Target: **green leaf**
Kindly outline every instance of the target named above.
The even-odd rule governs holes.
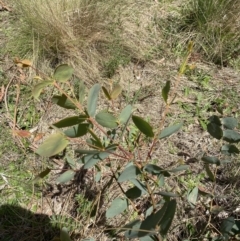
[[[76,168],[76,164],[75,160],[70,157],[67,155],[66,158],[66,160],[69,165],[72,169],[75,169]]]
[[[55,79],[57,81],[61,82],[65,82],[69,80],[71,78],[74,71],[74,69],[66,64],[61,64],[63,65],[60,65],[56,68],[54,72],[53,79]]]
[[[223,221],[221,225],[220,230],[222,234],[228,234],[232,229],[235,224],[235,220],[234,217],[229,217],[224,220]]]
[[[162,139],[168,137],[176,132],[182,127],[183,123],[178,123],[180,124],[177,124],[164,128],[161,132],[159,136],[159,139]]]
[[[167,103],[167,101],[170,89],[171,82],[169,81],[168,80],[162,90],[162,96],[165,102]]]
[[[236,143],[240,142],[240,134],[233,130],[224,130],[223,133],[223,139],[228,142],[231,143]]]
[[[171,192],[159,191],[160,192],[155,193],[164,197],[179,197],[179,195]]]
[[[125,237],[128,238],[136,238],[138,237],[138,233],[142,222],[139,220],[136,220],[132,221],[124,226],[123,228],[124,232],[126,229],[130,229],[125,232]]]
[[[214,123],[212,123],[210,122],[207,126],[207,131],[208,131],[210,135],[219,140],[222,138],[223,134],[223,132],[220,126]]]
[[[140,241],[157,241],[157,239],[153,237],[149,236],[147,236],[139,238]]]
[[[60,95],[55,95],[54,97],[53,95],[52,102],[66,109],[76,109],[76,106],[64,95],[58,96]]]
[[[111,218],[123,212],[127,209],[128,205],[128,203],[126,199],[118,198],[117,198],[113,200],[110,207],[109,208],[106,212],[106,218]]]
[[[156,165],[152,164],[148,164],[144,167],[144,171],[145,171],[153,175],[157,175],[162,174],[167,177],[171,176],[169,172],[163,169]]]
[[[87,116],[85,115],[81,115],[79,116],[74,116],[63,119],[53,124],[55,126],[58,128],[62,128],[71,126],[82,123],[83,122],[87,119]]]
[[[82,154],[96,154],[102,152],[98,150],[83,150],[79,149],[74,151],[77,153]]]
[[[108,100],[111,100],[111,97],[107,89],[103,86],[102,85],[102,89],[104,93]]]
[[[121,93],[122,91],[122,87],[118,84],[116,84],[113,89],[110,95],[111,96],[111,100],[112,98],[113,100],[117,98]]]
[[[78,98],[80,103],[83,104],[85,95],[86,86],[85,86],[83,81],[79,80],[79,91]]]
[[[101,179],[101,171],[98,171],[95,176],[95,182],[99,182]]]
[[[128,228],[131,229],[125,232],[125,237],[128,238],[138,238],[155,234],[157,225],[161,225],[160,224],[163,219],[168,207],[169,203],[170,202],[165,202],[162,208],[156,212],[151,214],[146,217],[146,219],[141,222],[140,220],[136,220],[124,226],[124,228]]]
[[[189,169],[189,165],[181,165],[173,169],[167,171],[171,172],[176,173],[174,172],[184,171]]]
[[[67,171],[61,174],[56,180],[57,183],[65,183],[73,179],[75,175],[75,172],[72,170],[67,170]]]
[[[140,117],[134,115],[133,114],[132,119],[137,128],[144,134],[149,137],[154,137],[153,129],[152,128],[149,124],[149,123],[145,121],[145,120]]]
[[[167,203],[167,208],[165,212],[163,217],[162,218],[160,223],[159,224],[160,228],[160,232],[162,236],[166,236],[169,229],[173,220],[176,210],[176,201],[175,199],[168,202]]]
[[[101,86],[99,84],[95,84],[90,90],[89,92],[87,104],[87,111],[89,115],[89,116],[93,117],[95,115],[97,104],[98,97]]]
[[[60,240],[63,241],[72,241],[68,233],[68,229],[65,227],[63,227],[60,232]]]
[[[103,111],[99,112],[95,117],[96,120],[101,126],[109,128],[116,128],[118,126],[117,121],[117,119],[111,114],[107,112]]]
[[[43,81],[35,85],[32,91],[32,96],[36,99],[38,99],[43,88],[53,83],[53,81]]]
[[[42,179],[50,173],[51,169],[47,168],[46,169],[37,175],[35,177],[33,180],[34,183],[38,182],[41,178]]]
[[[135,186],[127,190],[125,194],[129,199],[133,200],[140,197],[144,194],[145,194],[144,192]]]
[[[215,180],[214,174],[212,172],[209,167],[208,163],[205,163],[205,166],[204,164],[206,172],[211,181],[214,182]]]
[[[118,178],[118,182],[122,182],[130,180],[136,178],[136,176],[140,174],[141,173],[138,167],[134,165],[130,165],[132,166],[129,166],[123,170],[123,171]]]
[[[218,158],[211,156],[204,156],[200,159],[206,163],[211,164],[221,165],[220,164],[220,160]]]
[[[165,176],[161,174],[157,177],[159,178],[157,179],[159,187],[163,187],[165,182],[164,177]]]
[[[210,117],[209,120],[210,123],[213,123],[220,126],[222,125],[220,120],[218,116],[214,115]]]
[[[105,151],[99,153],[93,154],[91,154],[91,158],[88,159],[86,163],[85,161],[84,169],[88,169],[94,166],[97,162],[105,159],[116,150],[116,146],[110,146],[108,147],[107,147]]]
[[[131,105],[127,105],[121,112],[119,118],[118,118],[120,123],[123,124],[127,123],[127,122],[129,119],[131,115],[132,111],[132,107]]]
[[[226,118],[222,118],[222,122],[225,128],[232,129],[236,128],[238,124],[238,122],[236,118],[230,117],[224,117]]]
[[[42,145],[40,145],[38,149],[37,148],[36,153],[40,155],[40,156],[47,157],[53,156],[59,153],[65,149],[69,143],[69,142],[63,134],[59,133],[53,133],[49,138],[44,141]]]
[[[140,220],[136,220],[124,226],[124,228],[130,229],[125,232],[125,237],[130,239],[135,238],[139,238],[153,235],[157,233],[156,228],[159,226],[163,226],[162,233],[170,227],[176,208],[176,202],[177,201],[173,200],[169,202],[165,202],[161,209],[156,212],[151,214],[146,217],[146,219],[141,222]]]
[[[198,187],[194,187],[192,191],[188,193],[187,199],[189,202],[191,204],[195,206],[197,201],[198,195]]]
[[[147,187],[142,183],[138,180],[136,179],[130,179],[129,181],[142,191],[143,194],[146,194],[147,192]]]
[[[238,148],[234,145],[230,144],[225,144],[227,145],[223,145],[221,149],[221,152],[226,155],[230,155],[229,156],[233,154],[239,154],[240,152]]]
[[[101,149],[105,148],[104,147],[100,139],[101,138],[97,138],[99,137],[90,129],[88,129],[89,134],[90,133],[93,138],[94,139],[91,139],[88,143],[88,144],[93,145]]]
[[[75,138],[83,136],[87,134],[89,128],[89,124],[88,123],[84,123],[82,124],[76,125],[64,131],[64,134],[69,137],[71,138]]]

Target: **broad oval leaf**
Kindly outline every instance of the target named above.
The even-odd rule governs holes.
[[[219,140],[222,138],[223,134],[223,132],[220,126],[214,123],[212,123],[210,122],[207,126],[207,131],[208,131],[210,135]]]
[[[146,194],[147,193],[147,189],[146,185],[143,184],[143,183],[136,179],[130,179],[130,182],[133,184],[142,191],[143,194]]]
[[[75,95],[78,96],[79,101],[82,105],[83,104],[85,96],[85,94],[86,86],[85,86],[83,81],[81,80],[79,80],[78,86],[79,90],[78,88],[78,94]]]
[[[47,168],[46,169],[37,175],[35,177],[33,180],[34,183],[38,182],[41,178],[42,179],[50,173],[51,169]]]
[[[222,234],[228,234],[232,229],[235,224],[235,220],[234,217],[229,217],[225,219],[224,219],[221,225],[220,230]]]
[[[102,151],[96,150],[87,150],[81,149],[83,150],[79,149],[74,151],[77,153],[82,154],[96,154],[101,152]]]
[[[123,171],[118,178],[118,182],[121,182],[130,180],[136,178],[136,176],[140,174],[141,173],[138,167],[134,165],[130,165],[132,166],[129,166],[123,170]]]
[[[95,146],[101,149],[105,148],[104,147],[104,146],[101,141],[99,137],[89,128],[88,131],[91,135],[93,138],[87,140],[87,143],[92,146]]]
[[[128,203],[126,199],[118,198],[117,198],[113,200],[110,207],[109,208],[106,212],[106,218],[111,218],[123,212],[127,209],[128,205]]]
[[[37,177],[42,178],[43,178],[49,174],[51,170],[52,169],[46,168],[47,169],[43,171],[37,175]]]
[[[88,123],[84,123],[82,124],[76,125],[64,131],[64,134],[69,137],[71,138],[75,138],[83,136],[87,134],[88,133],[89,125]]]
[[[167,177],[171,176],[169,172],[163,169],[156,165],[152,164],[148,164],[144,167],[144,171],[146,171],[151,174],[153,175],[157,175],[162,174]]]
[[[238,122],[236,118],[230,117],[224,117],[226,118],[222,118],[222,122],[225,128],[232,129],[236,128],[238,124]]]
[[[55,155],[59,153],[65,149],[69,143],[69,142],[63,134],[59,133],[53,133],[49,138],[44,141],[42,145],[36,150],[36,153],[44,157],[49,157]]]
[[[204,156],[200,159],[206,163],[211,164],[221,165],[220,164],[220,160],[218,158],[211,156]]]
[[[99,153],[88,155],[91,156],[85,163],[84,168],[84,169],[88,169],[94,166],[97,162],[105,159],[116,150],[116,146],[111,146],[107,147],[105,151]]]
[[[180,124],[177,124],[164,128],[161,132],[159,136],[159,139],[162,139],[168,137],[176,132],[182,127],[183,123],[178,123]]]
[[[127,123],[127,122],[129,119],[131,115],[132,111],[132,107],[131,105],[127,105],[121,112],[118,119],[121,124],[123,124]]]
[[[168,80],[162,90],[162,96],[165,102],[167,103],[167,101],[170,89],[171,82],[169,81]]]
[[[138,237],[138,233],[142,222],[140,221],[142,220],[134,220],[127,224],[123,227],[123,231],[127,230],[129,230],[125,232],[125,237],[128,238],[136,238]]]
[[[210,123],[213,123],[217,125],[221,126],[221,122],[218,116],[214,115],[210,117],[209,120]]]
[[[240,134],[237,132],[233,130],[224,130],[223,133],[223,139],[228,142],[231,143],[236,143],[240,142]]]
[[[68,229],[65,227],[63,227],[60,232],[60,240],[63,241],[72,241],[72,240],[69,235],[68,233]]]
[[[151,236],[147,236],[139,238],[139,241],[157,241],[157,239],[155,237]]]
[[[146,219],[141,222],[138,220],[136,220],[124,226],[124,228],[129,228],[131,229],[125,232],[125,237],[128,238],[138,238],[152,235],[156,233],[156,229],[159,224],[163,219],[168,207],[169,203],[170,202],[165,202],[162,208],[156,212],[151,214],[146,217]]]
[[[96,120],[101,126],[109,128],[116,128],[118,126],[117,122],[117,118],[115,117],[111,114],[107,112],[103,111],[99,112],[95,117]]]
[[[162,236],[166,236],[169,229],[173,220],[176,210],[176,200],[174,199],[170,201],[166,203],[168,203],[167,208],[165,212],[163,217],[162,218],[160,223],[159,224],[160,229],[160,233]]]
[[[116,84],[113,88],[113,89],[110,95],[111,99],[113,99],[113,100],[117,98],[121,93],[122,91],[122,87],[118,84]]]
[[[184,171],[189,169],[189,165],[181,165],[177,167],[167,171],[172,172],[173,172],[173,173],[181,171]]]
[[[229,156],[233,154],[239,154],[240,152],[239,150],[235,145],[231,144],[225,144],[227,145],[223,145],[221,149],[221,152],[226,155],[230,155]]]
[[[95,84],[90,90],[89,92],[87,104],[87,111],[89,115],[89,116],[93,117],[95,115],[97,104],[98,97],[101,86],[99,84]]]
[[[212,172],[209,167],[209,164],[207,163],[205,163],[205,166],[204,164],[206,172],[211,181],[214,182],[215,180],[214,174]]]
[[[74,116],[63,119],[53,124],[55,126],[58,128],[62,128],[71,126],[82,123],[83,122],[87,119],[87,116],[85,115],[81,115],[79,116]]]
[[[72,170],[67,170],[67,171],[61,174],[56,180],[57,183],[65,183],[73,179],[75,175],[75,172]]]
[[[198,195],[198,187],[196,187],[192,189],[188,194],[187,199],[189,202],[191,204],[195,206],[197,201]]]
[[[111,97],[107,89],[103,86],[102,85],[102,89],[104,93],[108,100],[111,100]]]
[[[133,115],[132,118],[133,121],[137,128],[144,134],[149,137],[153,137],[154,135],[153,130],[149,123],[144,120],[143,118]]]
[[[133,200],[140,197],[145,193],[141,192],[143,191],[141,190],[135,186],[131,188],[126,191],[125,194],[128,198]]]
[[[36,99],[38,99],[43,88],[53,83],[53,81],[43,81],[35,85],[32,91],[32,96]]]
[[[65,82],[69,80],[71,78],[74,71],[74,69],[66,64],[61,64],[63,65],[60,65],[56,68],[54,72],[53,79],[55,79],[57,81],[61,82]]]
[[[66,109],[76,109],[76,106],[64,95],[55,95],[54,97],[53,95],[52,102]]]
[[[159,191],[160,192],[155,193],[164,197],[179,197],[179,195],[171,192]]]
[[[67,155],[66,158],[66,160],[69,165],[72,169],[75,169],[76,168],[76,164],[75,160],[71,158],[71,157]]]
[[[101,179],[101,171],[98,171],[96,174],[94,180],[95,178],[95,182],[99,182]]]

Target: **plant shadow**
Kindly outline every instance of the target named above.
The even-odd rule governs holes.
[[[48,241],[52,240],[56,237],[59,237],[60,230],[56,227],[54,227],[51,223],[50,217],[46,215],[42,214],[36,214],[17,205],[3,204],[5,205],[0,206],[0,240],[3,241],[17,241],[15,240],[22,241],[28,240],[35,241]]]

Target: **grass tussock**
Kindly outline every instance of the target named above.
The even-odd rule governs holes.
[[[240,2],[237,0],[191,0],[186,6],[183,11],[184,24],[183,29],[188,31],[188,37],[195,41],[197,48],[204,52],[205,56],[210,60],[218,64],[224,65],[229,63],[232,58],[236,58],[240,51],[239,45],[240,39]]]
[[[54,0],[36,0],[32,1],[20,0],[12,0],[21,23],[17,33],[19,37],[16,44],[16,38],[13,39],[13,45],[18,46],[17,53],[21,51],[22,55],[31,50],[31,45],[35,56],[36,62],[39,62],[40,57],[49,58],[51,67],[54,67],[61,62],[69,62],[77,70],[79,77],[89,82],[99,81],[101,77],[111,77],[115,72],[119,65],[128,63],[132,58],[136,59],[149,57],[152,48],[159,42],[159,38],[153,38],[152,33],[151,23],[151,16],[147,10],[156,11],[153,5],[157,3],[141,3],[142,9],[139,9],[139,2],[133,1],[119,1],[115,0],[111,1],[103,0],[98,1],[88,0],[64,0],[60,1]],[[144,19],[148,18],[148,23],[143,26],[142,21]]]

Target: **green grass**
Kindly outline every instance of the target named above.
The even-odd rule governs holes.
[[[207,1],[203,0],[190,0],[186,6],[183,11],[183,17],[184,23],[182,27],[185,31],[188,31],[189,39],[194,40],[196,49],[200,50],[207,58],[215,63],[222,65],[228,65],[230,61],[238,56],[240,49],[239,50],[240,32],[240,4],[238,0],[211,0]]]

